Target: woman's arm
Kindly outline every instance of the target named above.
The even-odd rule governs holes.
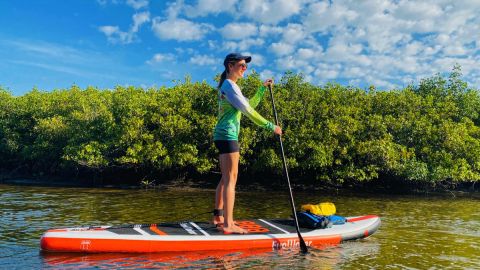
[[[239,88],[236,84],[232,84],[230,81],[226,80],[221,88],[221,92],[226,98],[232,106],[239,110],[256,124],[269,130],[275,131],[275,125],[264,118],[257,112],[254,109],[243,95]]]
[[[262,86],[258,88],[254,96],[249,100],[249,104],[250,104],[252,108],[256,108],[262,99],[266,88],[265,86]]]

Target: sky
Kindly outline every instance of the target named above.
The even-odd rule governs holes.
[[[46,91],[68,88],[75,84],[83,88],[89,86],[108,89],[118,85],[147,87],[172,86],[188,76],[194,81],[205,81],[213,86],[215,76],[223,71],[223,58],[232,51],[253,56],[247,72],[257,71],[263,79],[272,77],[278,81],[287,70],[303,74],[306,80],[317,85],[333,82],[363,88],[373,85],[379,89],[401,88],[437,74],[448,75],[456,64],[461,66],[464,80],[473,88],[480,88],[480,0],[416,0],[214,0],[72,0],[66,1],[56,0],[0,0],[0,86],[16,95],[22,95],[35,88]]]

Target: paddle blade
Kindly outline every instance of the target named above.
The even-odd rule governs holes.
[[[305,242],[301,236],[299,237],[300,239],[300,244],[301,252],[304,253],[308,253],[308,248]]]

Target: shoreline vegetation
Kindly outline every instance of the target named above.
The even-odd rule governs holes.
[[[330,83],[320,87],[306,82],[301,74],[287,72],[274,87],[275,97],[281,124],[284,131],[284,145],[293,186],[297,189],[362,189],[384,191],[477,190],[480,172],[480,93],[462,81],[460,67],[455,66],[449,76],[436,75],[422,80],[418,85],[409,85],[402,89],[378,90],[373,86],[363,89]],[[219,179],[217,155],[212,139],[212,131],[216,122],[217,100],[215,88],[205,82],[193,82],[187,77],[184,82],[177,82],[174,87],[144,88],[118,86],[113,89],[81,88],[74,85],[70,88],[45,91],[34,89],[21,96],[13,96],[8,90],[0,89],[0,183],[39,183],[105,186],[196,186],[209,188],[216,185]],[[255,189],[284,187],[278,144],[272,134],[257,127],[244,117],[239,141],[241,149],[239,185]],[[253,73],[238,83],[247,98],[261,85],[260,75]],[[260,114],[271,120],[271,105],[264,101],[257,108]]]

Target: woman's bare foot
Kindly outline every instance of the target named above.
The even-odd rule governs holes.
[[[214,216],[213,221],[212,219],[212,223],[216,226],[223,226],[224,222],[224,220],[223,216]]]
[[[247,234],[248,232],[248,230],[246,230],[236,225],[232,225],[234,226],[225,226],[222,228],[225,235],[226,234]]]
[[[217,227],[223,227],[224,225],[224,220],[223,216],[214,216],[213,221],[212,219],[212,224],[216,226]],[[234,220],[234,225],[238,226],[237,222],[235,221]]]

